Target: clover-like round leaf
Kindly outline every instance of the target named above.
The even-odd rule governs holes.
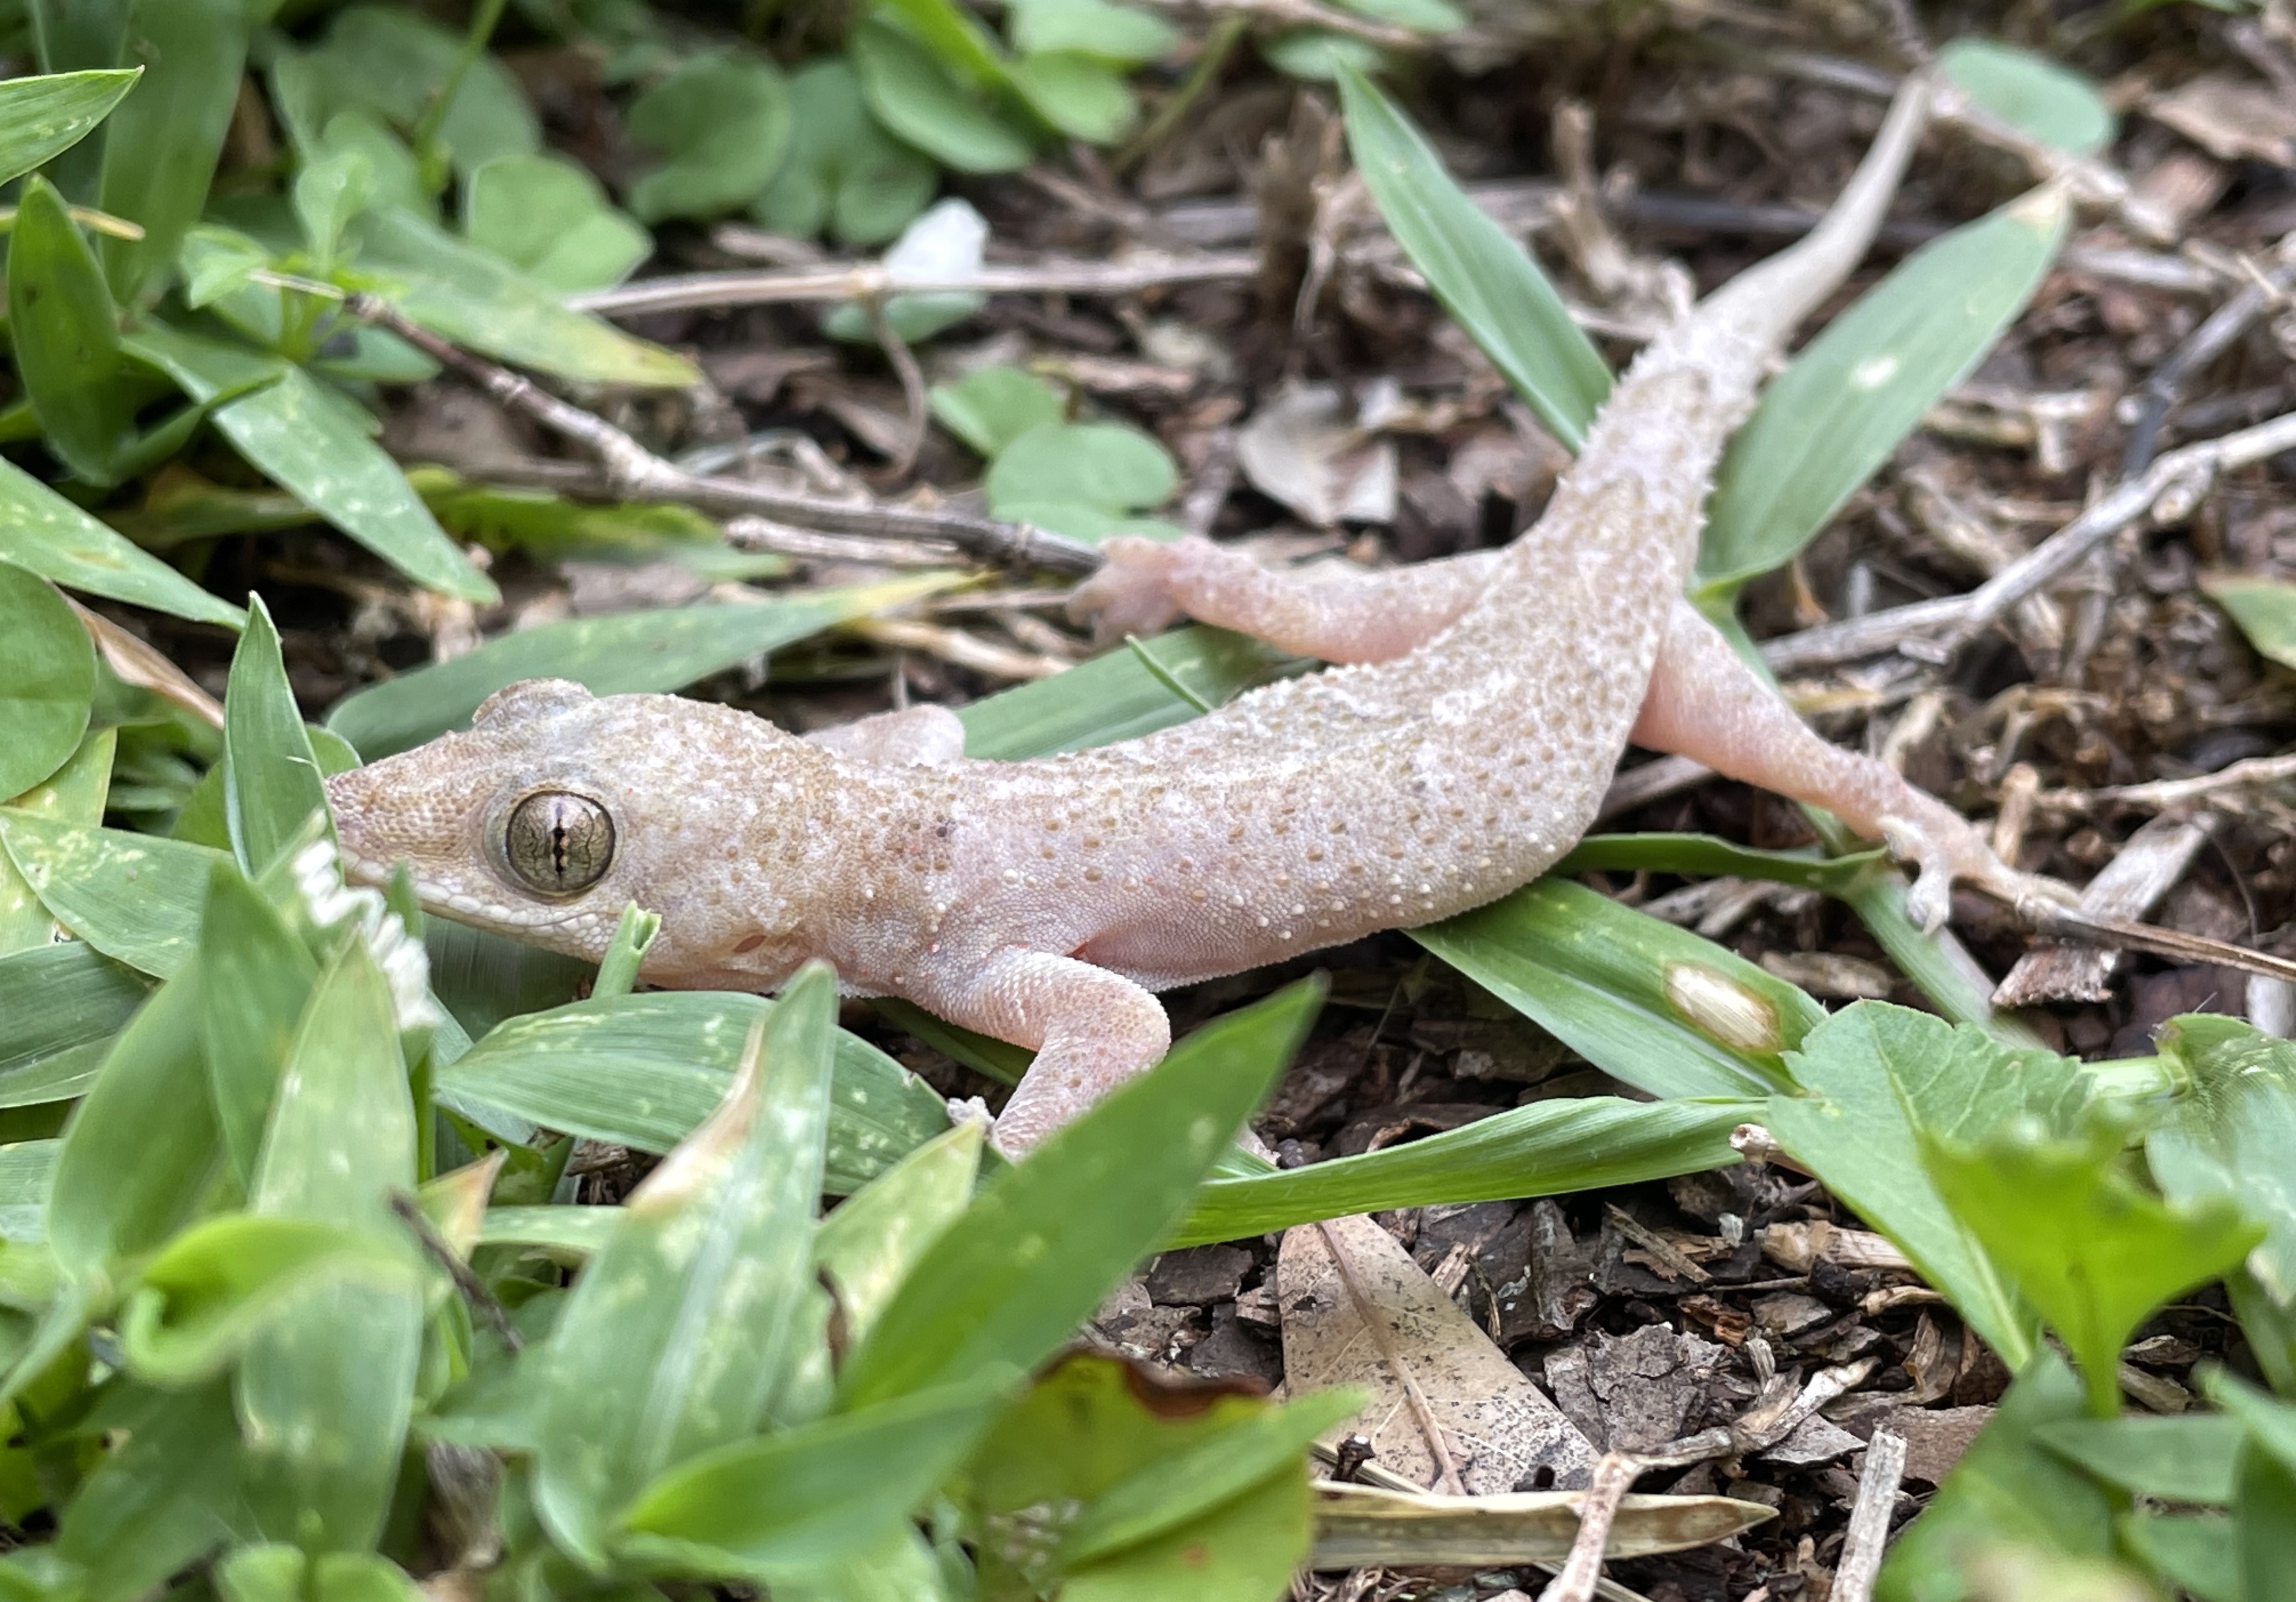
[[[1032,504],[1069,503],[1097,507],[1118,516],[1159,505],[1169,497],[1178,484],[1174,459],[1157,440],[1139,430],[1119,424],[1046,423],[1029,430],[998,456],[984,485],[992,511],[1003,517],[1007,506]]]
[[[1060,50],[1028,55],[1013,65],[1011,81],[1037,113],[1062,132],[1090,143],[1109,144],[1122,136],[1132,126],[1137,115],[1137,101],[1125,80],[1098,58],[1078,51]]]
[[[856,29],[851,40],[852,60],[871,112],[895,136],[960,171],[985,174],[1015,170],[1027,164],[1036,150],[1034,138],[955,81],[923,47],[888,23],[870,19]]]
[[[689,60],[641,95],[631,106],[627,122],[633,139],[666,155],[665,162],[639,178],[626,196],[629,210],[648,224],[671,218],[709,218],[746,205],[762,193],[780,168],[790,142],[792,112],[787,86],[779,70],[766,60],[727,49]]]
[[[19,795],[51,776],[72,754],[86,730],[95,682],[94,653],[88,636],[70,605],[50,583],[20,568],[0,563],[0,801]]]
[[[581,165],[555,155],[515,155],[490,160],[470,176],[463,197],[464,232],[472,242],[504,259],[540,283],[570,292],[616,284],[652,252],[652,242],[646,231],[610,204],[599,183]]]
[[[794,237],[817,234],[826,228],[849,245],[875,245],[893,237],[929,203],[939,181],[932,160],[889,136],[870,115],[857,72],[846,58],[833,57],[810,63],[789,79],[793,126],[790,150],[781,170],[750,209],[760,225]]]
[[[2033,53],[1982,38],[1960,38],[1939,50],[1937,63],[1947,78],[1987,112],[2046,144],[2078,158],[2095,154],[2112,142],[2117,121],[2095,85],[2081,74]]]
[[[1055,386],[1017,367],[992,366],[978,370],[955,383],[934,385],[929,398],[934,416],[982,456],[993,458],[1029,431],[1043,423],[1060,422],[1064,409],[1064,398]]]

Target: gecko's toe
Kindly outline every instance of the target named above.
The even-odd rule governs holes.
[[[1103,544],[1104,565],[1073,591],[1067,606],[1072,619],[1096,618],[1095,632],[1103,639],[1152,636],[1168,627],[1183,611],[1174,589],[1189,560],[1188,541],[1169,542],[1129,536],[1112,538]]]

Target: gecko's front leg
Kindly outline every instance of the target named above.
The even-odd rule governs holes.
[[[1162,1006],[1151,992],[1121,975],[1072,957],[1014,947],[995,954],[980,964],[914,976],[905,989],[908,998],[950,1022],[1037,1051],[1037,1057],[996,1120],[993,1142],[1009,1157],[1018,1157],[1127,1080],[1155,1064],[1168,1047],[1171,1030]]]

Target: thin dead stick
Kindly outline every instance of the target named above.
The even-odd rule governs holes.
[[[708,273],[661,277],[568,298],[570,307],[613,316],[675,309],[811,302],[865,301],[895,294],[1028,293],[1128,294],[1162,285],[1255,277],[1262,268],[1257,251],[1195,254],[1142,253],[1114,260],[1058,260],[1020,266],[985,266],[974,274],[940,279],[910,278],[890,272],[879,262],[861,262],[783,271]]]
[[[857,505],[687,473],[651,452],[626,432],[496,364],[482,360],[414,323],[377,297],[363,293],[351,298],[348,309],[360,320],[387,329],[484,390],[505,408],[522,413],[589,450],[601,468],[594,481],[552,472],[552,488],[583,481],[605,496],[673,502],[726,516],[751,514],[830,531],[913,540],[942,540],[974,560],[995,565],[1044,568],[1081,574],[1096,570],[1102,556],[1089,546],[1027,525],[947,512]],[[518,466],[507,464],[487,476],[516,481]]]
[[[906,430],[899,450],[893,456],[891,465],[896,478],[906,477],[913,467],[925,440],[928,421],[928,398],[924,376],[911,349],[893,325],[882,298],[873,298],[865,303],[873,331],[902,387],[906,408]]]
[[[1644,1452],[1605,1451],[1579,1506],[1579,1528],[1565,1564],[1541,1594],[1538,1602],[1589,1602],[1595,1591],[1603,1551],[1621,1500],[1642,1473],[1750,1454],[1776,1444],[1823,1406],[1863,1383],[1879,1365],[1870,1358],[1821,1371],[1798,1391],[1788,1376],[1774,1376],[1754,1404],[1734,1423],[1704,1430]]]
[[[1940,635],[1938,649],[1948,653],[1970,642],[2025,597],[2064,575],[2106,540],[2148,513],[2171,520],[2188,515],[2220,474],[2254,464],[2296,447],[2296,412],[2218,439],[2193,444],[2162,456],[2139,478],[2122,482],[2064,527],[1966,596],[1964,613]]]
[[[1195,14],[1235,15],[1287,29],[1310,27],[1347,35],[1385,48],[1406,51],[1422,51],[1436,42],[1433,37],[1411,29],[1382,21],[1314,0],[1148,0],[1154,8]]]
[[[2081,905],[2087,912],[2141,920],[2183,876],[2189,864],[2223,821],[2224,814],[2206,810],[2193,817],[2154,817],[2138,829],[2081,891]],[[2013,1008],[2045,1001],[2105,1001],[2112,997],[2111,981],[2122,958],[2117,949],[2040,945],[2021,956],[1993,993],[1997,1007]]]
[[[2224,941],[2074,908],[2036,902],[2017,909],[2038,936],[2074,943],[2141,951],[2185,964],[2220,965],[2283,982],[2296,982],[2296,961]]]
[[[508,1350],[515,1353],[523,1348],[523,1339],[499,1300],[439,1233],[422,1211],[418,1200],[405,1192],[395,1191],[387,1197],[389,1208],[412,1233],[422,1251],[447,1276],[473,1313],[496,1334]]]
[[[1890,1519],[1907,1456],[1906,1438],[1891,1430],[1877,1430],[1871,1441],[1831,1593],[1831,1602],[1870,1602],[1889,1536]]]
[[[1644,1469],[1638,1458],[1633,1454],[1605,1452],[1598,1461],[1579,1508],[1579,1527],[1565,1563],[1539,1594],[1538,1602],[1592,1602],[1608,1538],[1623,1498]]]
[[[2035,798],[2037,808],[2058,812],[2087,812],[2114,806],[2161,810],[2214,799],[2228,792],[2280,785],[2296,778],[2296,753],[2241,760],[2214,772],[2184,778],[2089,790],[2060,789],[2040,792]]]

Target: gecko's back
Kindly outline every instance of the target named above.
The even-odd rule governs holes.
[[[1192,723],[1098,752],[1024,765],[965,764],[963,793],[998,797],[976,811],[1028,863],[1018,889],[1066,898],[1082,957],[1157,985],[1210,976],[1383,929],[1434,920],[1503,895],[1544,871],[1587,828],[1643,702],[1669,612],[1681,594],[1717,462],[1785,336],[1861,256],[1920,125],[1919,96],[1904,96],[1837,211],[1803,243],[1740,276],[1649,346],[1612,391],[1543,518],[1504,552],[1481,597],[1443,631],[1395,661],[1332,670],[1256,690]],[[1254,886],[1282,887],[1272,914]],[[1202,952],[1201,963],[1174,962],[1175,949]]]

